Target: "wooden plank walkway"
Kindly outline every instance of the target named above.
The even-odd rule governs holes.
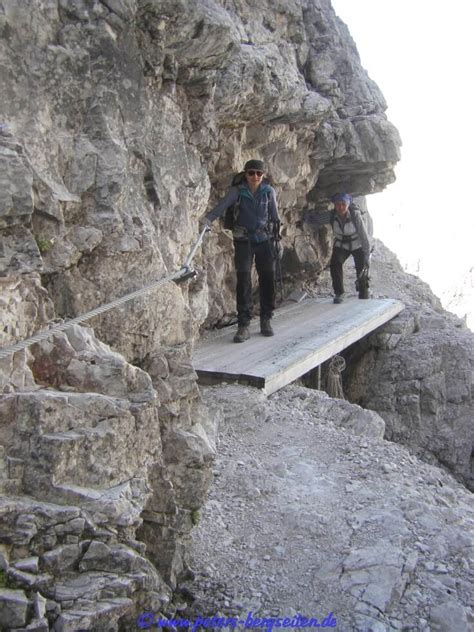
[[[403,310],[404,306],[400,301],[392,299],[367,299],[349,298],[337,306],[329,298],[321,299],[307,299],[299,303],[285,306],[276,311],[272,322],[275,333],[275,337],[263,337],[259,332],[259,320],[254,320],[250,327],[251,337],[247,342],[237,344],[232,342],[236,327],[229,327],[211,334],[196,346],[193,358],[193,364],[201,383],[239,382],[261,388],[269,395],[295,380],[387,322]]]

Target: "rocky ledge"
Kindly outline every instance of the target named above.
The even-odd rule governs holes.
[[[260,1],[257,11],[253,2],[220,0],[45,0],[36,4],[0,0],[0,21],[3,88],[0,94],[0,230],[1,346],[25,338],[55,320],[78,315],[180,268],[196,236],[199,216],[221,195],[245,160],[257,155],[265,160],[276,184],[285,229],[284,280],[286,291],[312,278],[320,292],[331,241],[327,233],[308,234],[296,224],[302,209],[326,204],[329,194],[342,187],[359,196],[381,190],[392,181],[401,143],[397,132],[386,118],[384,97],[365,72],[346,26],[335,15],[329,0]],[[2,574],[0,628],[23,630],[126,630],[145,606],[171,617],[180,606],[172,592],[187,575],[186,545],[211,482],[217,417],[203,405],[192,365],[192,348],[201,327],[229,321],[233,310],[232,241],[217,225],[196,261],[201,275],[190,284],[169,284],[154,293],[90,321],[92,329],[77,327],[0,361],[0,489],[0,563]],[[436,428],[464,417],[468,399],[463,387],[443,387],[440,367],[430,387],[428,362],[422,380],[412,372],[408,401],[411,418],[416,420],[413,389],[423,392],[421,409],[436,417]],[[391,394],[386,423],[396,437],[405,434],[403,389]],[[375,396],[354,372],[354,396],[377,408]],[[446,407],[434,410],[430,392],[446,394]],[[433,343],[439,362],[452,362],[448,346],[442,351]],[[457,471],[464,476],[465,449],[461,446]],[[427,438],[420,424],[419,445]],[[451,443],[447,461],[455,463]],[[386,353],[396,338],[387,337]]]

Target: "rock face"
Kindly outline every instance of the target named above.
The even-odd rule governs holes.
[[[384,115],[385,102],[379,90],[361,67],[357,52],[344,24],[334,15],[328,2],[290,2],[283,3],[265,2],[259,4],[259,14],[244,2],[230,7],[229,16],[227,58],[222,66],[216,64],[211,73],[217,80],[215,96],[205,118],[201,116],[202,83],[209,84],[210,68],[193,68],[193,78],[198,84],[199,101],[192,97],[189,101],[194,120],[205,130],[214,111],[219,121],[227,118],[216,139],[218,155],[206,148],[203,152],[211,160],[212,203],[227,190],[233,173],[241,169],[246,159],[257,155],[264,159],[277,185],[280,210],[282,216],[285,251],[283,262],[288,287],[305,271],[319,272],[325,266],[329,240],[317,244],[295,225],[304,208],[326,203],[330,195],[343,188],[359,195],[381,190],[394,179],[393,166],[399,158],[400,136]],[[225,319],[234,300],[234,279],[232,274],[231,243],[227,233],[213,232],[204,248],[210,303],[207,324]],[[207,45],[218,33],[208,28],[203,31]],[[239,33],[240,45],[235,47],[234,28]]]
[[[40,270],[59,315],[70,315],[96,305],[99,300],[123,293],[179,264],[196,231],[196,220],[209,204],[210,181],[214,185],[211,203],[227,188],[231,175],[252,155],[264,158],[278,186],[283,219],[289,228],[302,207],[327,197],[341,186],[360,194],[380,190],[394,179],[393,166],[399,157],[399,135],[386,118],[384,97],[362,68],[353,41],[327,1],[261,2],[257,13],[251,3],[122,0],[111,3],[81,0],[75,3],[50,1],[29,10],[4,2],[2,24],[8,46],[6,58],[7,88],[1,97],[4,122],[12,135],[2,139],[2,223],[9,241],[2,254],[4,272],[30,273]],[[187,300],[168,289],[160,308],[133,307],[133,325],[124,329],[113,312],[94,325],[102,337],[132,358],[143,361],[158,344],[170,344],[170,332],[159,328],[173,312],[182,325],[173,327],[174,342],[189,340]],[[219,320],[233,304],[229,241],[220,231],[210,238],[206,253],[210,296],[202,288],[193,302],[200,323],[210,303],[209,322]],[[320,255],[296,229],[287,229],[287,260],[306,265],[308,249],[316,266]]]
[[[22,600],[39,595],[49,600],[48,621],[58,629],[64,630],[117,628],[119,620],[131,625],[138,608],[150,603],[158,613],[170,609],[171,589],[183,567],[181,536],[192,528],[191,512],[201,505],[209,480],[209,463],[214,452],[196,414],[188,429],[180,426],[174,430],[176,437],[161,439],[167,424],[159,417],[159,403],[149,375],[97,340],[90,329],[75,327],[33,347],[27,359],[35,387],[5,394],[0,401],[0,417],[2,421],[1,486],[0,530],[7,585],[20,589]],[[166,439],[180,449],[181,460],[167,453]],[[173,518],[180,523],[176,535],[165,535]],[[8,606],[1,623],[9,629],[12,625],[10,610]],[[28,607],[28,619],[32,618],[32,609]]]
[[[474,359],[474,335],[460,319],[442,309],[439,301],[432,293],[428,285],[403,271],[395,256],[379,242],[376,246],[373,264],[372,285],[375,295],[388,295],[404,301],[406,308],[399,316],[363,341],[354,346],[347,355],[348,367],[346,382],[346,392],[349,399],[380,414],[386,425],[385,438],[409,446],[414,453],[445,466],[470,488],[474,489],[472,448],[474,441],[472,386]]]
[[[362,68],[352,39],[327,0],[260,1],[257,6],[249,0],[45,0],[38,4],[0,0],[1,63],[0,122],[0,345],[29,337],[55,318],[71,318],[180,268],[197,234],[198,218],[224,193],[234,172],[249,158],[262,157],[275,181],[284,227],[286,289],[300,284],[310,273],[321,285],[331,239],[324,229],[317,236],[295,226],[302,209],[326,204],[333,191],[344,188],[359,196],[381,190],[394,179],[393,166],[399,158],[400,138],[386,118],[384,97]],[[216,415],[202,403],[191,361],[193,343],[201,327],[232,318],[234,300],[231,239],[217,224],[196,260],[202,274],[194,282],[169,285],[90,321],[93,330],[77,327],[0,361],[1,486],[0,563],[7,584],[0,600],[0,626],[20,629],[95,630],[132,629],[136,614],[145,608],[173,616],[172,589],[187,572],[185,546],[211,480]],[[360,431],[367,421],[379,437],[385,422],[387,434],[442,458],[461,476],[465,476],[468,404],[466,354],[462,339],[439,312],[398,321],[406,334],[387,330],[350,378],[351,397],[381,413],[352,413],[321,398],[320,408]],[[406,354],[423,331],[434,359],[431,365],[421,348],[407,378],[392,385],[389,366],[401,368]],[[382,402],[362,372],[368,364],[387,395]],[[455,440],[445,438],[446,419],[459,434]],[[348,555],[348,568],[357,575],[359,558]],[[399,567],[398,549],[389,558]]]

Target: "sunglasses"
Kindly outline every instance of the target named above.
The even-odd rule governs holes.
[[[246,172],[249,176],[253,176],[255,175],[259,177],[263,176],[264,171],[254,170],[249,170]]]

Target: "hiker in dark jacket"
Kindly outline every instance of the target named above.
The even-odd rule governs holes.
[[[270,241],[269,222],[279,223],[279,218],[275,191],[264,177],[264,163],[260,160],[248,160],[245,165],[241,183],[231,187],[226,195],[205,217],[203,222],[208,224],[224,214],[229,207],[237,204],[233,232],[234,247],[235,251],[234,257],[237,279],[236,296],[238,319],[238,328],[233,342],[243,342],[249,338],[249,326],[252,316],[252,298],[251,275],[252,265],[254,258],[259,280],[260,308],[260,319],[261,333],[265,336],[274,336],[271,320],[275,306],[275,266],[274,255]]]
[[[342,303],[344,291],[343,274],[343,264],[351,254],[354,259],[357,276],[357,286],[360,300],[369,298],[368,285],[368,273],[370,253],[370,244],[368,234],[361,216],[360,208],[352,202],[352,197],[346,193],[338,193],[331,198],[334,204],[334,210],[318,213],[310,211],[305,214],[303,221],[319,226],[328,223],[332,225],[334,236],[334,245],[330,265],[330,269],[334,293],[334,303]]]

